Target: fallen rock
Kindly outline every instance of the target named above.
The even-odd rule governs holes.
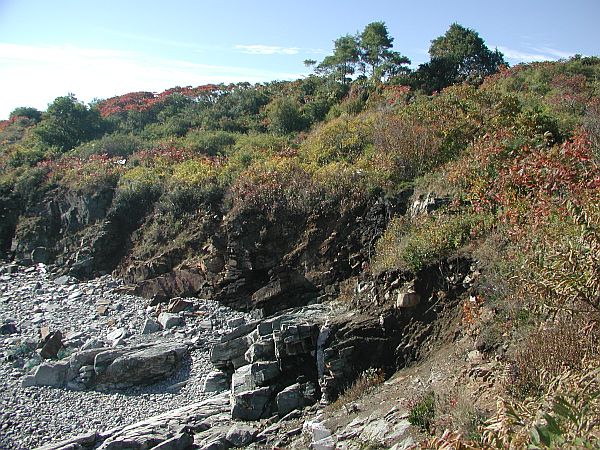
[[[226,435],[226,440],[228,441],[236,447],[244,447],[248,445],[253,442],[258,432],[256,428],[246,425],[235,423],[237,424],[232,425]]]
[[[104,342],[95,338],[90,338],[84,344],[83,343],[82,350],[86,350],[102,348],[104,347]]]
[[[169,303],[166,309],[167,312],[176,314],[189,309],[192,309],[194,305],[193,302],[184,299],[179,297],[174,297]]]
[[[95,357],[94,368],[96,375],[96,383],[123,386],[149,384],[172,375],[185,357],[189,354],[187,347],[181,344],[162,344],[143,349],[127,349],[121,352],[112,352],[100,353]],[[109,364],[105,366],[106,362],[111,359]]]
[[[335,450],[336,446],[336,442],[330,431],[325,426],[318,418],[304,422],[303,431],[308,435],[311,442],[310,448],[314,450]]]
[[[400,292],[397,297],[396,306],[398,308],[409,308],[417,306],[420,302],[421,298],[419,294],[415,292]]]
[[[62,361],[58,362],[46,362],[37,366],[33,374],[25,378],[22,383],[22,387],[42,386],[62,387],[66,383],[70,365],[68,361]]]
[[[253,421],[263,418],[269,417],[270,413],[271,393],[271,387],[262,387],[257,389],[237,393],[231,397],[231,417],[234,419],[249,420]]]
[[[80,282],[77,278],[66,275],[64,275],[59,277],[54,280],[54,283],[58,285],[63,285],[76,284]]]
[[[229,377],[226,373],[219,371],[213,371],[208,374],[204,381],[203,390],[205,393],[209,393],[213,392],[217,393],[225,391],[229,389],[230,382],[229,381]]]
[[[144,323],[142,331],[142,334],[151,334],[157,332],[161,330],[161,327],[159,323],[154,320],[150,318],[148,318]]]
[[[106,338],[109,344],[113,347],[123,343],[125,338],[127,337],[127,330],[124,328],[118,328],[110,332],[106,337]]]
[[[158,319],[158,323],[162,326],[162,328],[166,330],[183,324],[183,318],[177,314],[168,313],[164,312],[159,315]]]

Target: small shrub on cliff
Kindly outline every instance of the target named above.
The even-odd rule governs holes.
[[[376,255],[373,267],[376,272],[397,268],[404,268],[416,273],[428,264],[450,255],[464,245],[471,239],[482,233],[488,226],[489,217],[482,214],[465,212],[455,215],[444,214],[419,218],[417,223],[410,223],[401,218],[393,219],[376,246]]]
[[[301,153],[309,163],[319,166],[337,161],[352,162],[357,159],[372,142],[373,115],[363,114],[355,117],[342,116],[325,123],[314,131],[301,146]]]
[[[542,328],[529,334],[520,345],[512,359],[509,389],[512,394],[521,399],[530,396],[539,396],[544,390],[548,377],[554,378],[569,370],[578,370],[582,369],[586,359],[597,359],[600,355],[600,348],[598,344],[600,333],[588,325],[580,318],[562,318],[554,322],[544,324]]]
[[[436,400],[434,391],[430,391],[424,395],[421,399],[417,400],[412,406],[409,413],[408,420],[411,424],[420,427],[421,430],[432,434],[436,411],[435,404]]]
[[[332,405],[333,410],[342,407],[344,407],[357,400],[362,396],[370,389],[381,384],[385,381],[384,370],[371,368],[360,374],[357,378],[338,398]]]
[[[382,114],[374,126],[373,138],[375,147],[381,152],[391,158],[395,177],[399,180],[410,180],[439,165],[442,161],[441,147],[442,141],[436,134],[434,129],[422,125],[414,119],[391,114]]]
[[[145,147],[145,143],[138,137],[133,135],[116,133],[104,136],[100,139],[85,143],[74,149],[73,153],[81,158],[86,159],[94,155],[107,155],[111,157],[126,157]]]

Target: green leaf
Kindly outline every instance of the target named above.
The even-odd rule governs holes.
[[[576,416],[573,414],[571,405],[565,400],[560,396],[555,402],[553,406],[554,412],[563,417],[570,419],[574,423],[578,422]]]
[[[539,446],[539,445],[541,442],[540,435],[537,427],[534,426],[531,430],[530,433],[531,439],[534,444],[534,445]]]
[[[536,427],[541,441],[545,446],[549,446],[552,442],[552,438],[550,433],[549,432],[546,428],[547,427]]]
[[[544,418],[547,422],[547,428],[549,432],[555,435],[562,435],[562,431],[555,418],[551,416],[548,414],[544,414]]]

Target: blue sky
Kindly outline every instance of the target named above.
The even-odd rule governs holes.
[[[43,111],[55,97],[72,92],[83,102],[141,90],[160,91],[173,86],[199,85],[210,82],[266,81],[298,78],[309,73],[302,63],[306,59],[320,60],[332,50],[333,40],[347,33],[355,33],[372,21],[384,21],[394,39],[394,48],[409,57],[415,66],[428,60],[427,52],[431,40],[443,34],[452,22],[475,29],[491,48],[497,47],[511,64],[528,61],[560,59],[573,54],[600,55],[600,0],[507,0],[494,2],[482,0],[429,1],[355,0],[254,1],[112,0],[0,0],[0,119],[6,118],[16,106],[33,106]]]

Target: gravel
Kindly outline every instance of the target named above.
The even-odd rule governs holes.
[[[202,400],[212,395],[202,393],[202,382],[205,375],[213,369],[209,361],[210,346],[224,333],[228,320],[248,317],[208,300],[193,298],[195,313],[184,313],[185,325],[149,334],[142,334],[145,321],[156,316],[156,308],[148,307],[148,300],[124,293],[119,281],[106,276],[91,281],[71,284],[57,284],[49,269],[43,265],[25,268],[5,264],[0,266],[0,324],[15,323],[17,334],[0,336],[0,449],[28,449],[91,431],[101,432],[119,426],[128,425],[160,413]],[[22,378],[40,361],[33,349],[39,340],[43,326],[51,332],[59,329],[64,336],[63,342],[72,343],[58,357],[68,357],[68,352],[80,349],[87,340],[98,339],[110,347],[109,334],[120,328],[126,331],[125,345],[149,342],[165,342],[175,340],[185,342],[191,347],[191,356],[173,376],[159,383],[116,392],[78,391],[45,387],[21,387]]]

